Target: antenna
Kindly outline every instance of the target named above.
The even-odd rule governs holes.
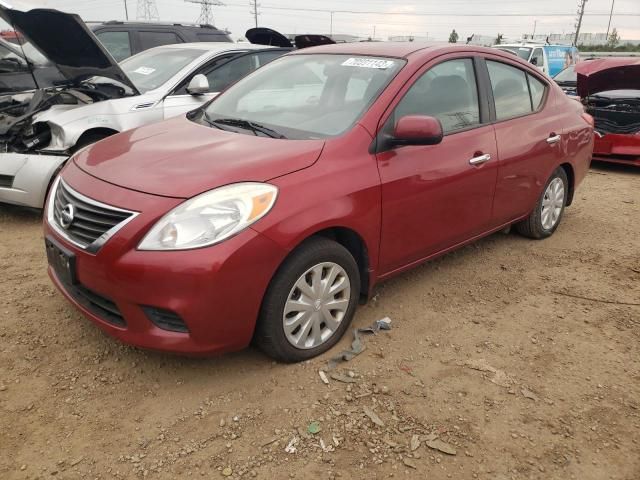
[[[250,4],[251,8],[250,13],[254,16],[255,22],[255,26],[257,29],[258,25],[258,20],[259,12],[258,7],[259,9],[260,5],[257,1],[258,0],[250,0]]]
[[[159,16],[157,6],[155,0],[138,0],[137,5],[137,14],[136,18],[139,20],[145,20],[152,21],[154,20],[159,21]]]
[[[201,4],[201,11],[196,23],[201,24],[213,24],[213,19],[212,6],[222,6],[224,5],[221,1],[217,0],[184,0],[190,3]]]

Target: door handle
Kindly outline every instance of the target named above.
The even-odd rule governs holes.
[[[485,154],[478,156],[474,157],[469,160],[469,164],[475,166],[481,165],[491,160],[491,155],[489,154]]]
[[[556,135],[552,134],[551,136],[546,139],[546,141],[549,145],[553,145],[561,141],[561,135]]]

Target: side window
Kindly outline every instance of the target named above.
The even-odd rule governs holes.
[[[182,43],[182,41],[174,32],[162,31],[138,31],[141,49],[146,50],[155,47],[164,45]]]
[[[527,74],[522,70],[499,62],[491,61],[487,61],[487,65],[491,82],[495,104],[497,120],[503,120],[527,114],[532,112],[532,108],[527,79]]]
[[[205,74],[208,80],[211,92],[220,92],[239,80],[259,67],[258,58],[257,54],[248,54],[236,58]]]
[[[536,48],[534,51],[532,56],[530,62],[531,63],[536,66],[542,68],[544,67],[544,56],[542,48]]]
[[[529,83],[529,87],[531,92],[531,97],[532,107],[535,112],[541,107],[543,101],[546,88],[545,84],[537,79],[531,75],[527,75]]]
[[[109,52],[115,60],[119,62],[131,56],[131,47],[129,33],[125,31],[103,31],[98,33],[97,32],[97,37],[103,45]]]
[[[197,74],[204,74],[207,78],[210,84],[209,92],[214,92],[211,82],[210,76],[216,68],[225,63],[236,56],[238,54],[230,54],[217,57],[213,60],[202,67],[194,73],[189,75],[174,91],[171,95],[188,95],[186,88],[193,77]]]
[[[266,51],[258,54],[258,66],[261,67],[281,56],[287,52],[283,51]]]
[[[443,62],[430,69],[415,82],[395,109],[395,120],[403,116],[415,114],[433,116],[440,120],[445,134],[480,124],[478,93],[473,63],[472,59],[457,59]]]

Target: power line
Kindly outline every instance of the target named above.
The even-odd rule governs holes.
[[[157,7],[155,0],[138,0],[137,5],[137,13],[136,18],[139,19],[152,21],[153,20],[159,21],[159,15]]]
[[[201,11],[196,23],[201,24],[213,24],[213,15],[212,6],[222,6],[224,5],[221,1],[217,0],[185,0],[186,2],[193,3],[201,5]]]

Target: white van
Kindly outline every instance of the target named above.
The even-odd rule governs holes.
[[[535,43],[520,43],[518,44],[503,44],[493,46],[502,50],[508,51],[531,63],[537,67],[542,71],[552,77],[569,66],[579,62],[579,53],[576,47],[568,45],[554,45]]]

